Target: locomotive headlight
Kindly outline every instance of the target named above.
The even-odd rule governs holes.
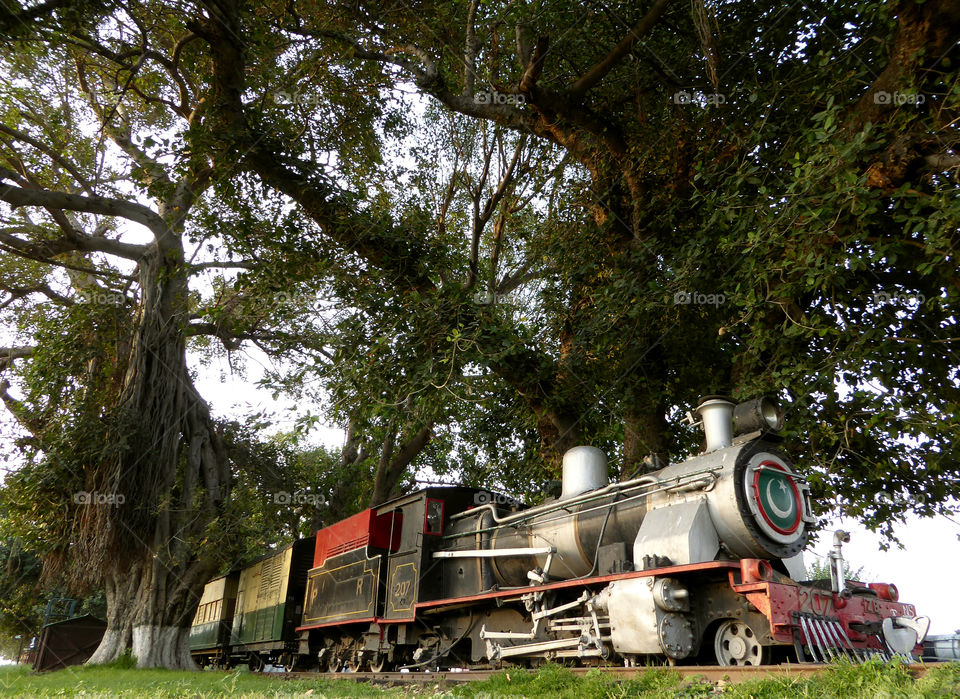
[[[738,404],[734,409],[733,416],[733,427],[734,435],[741,435],[760,430],[779,432],[783,426],[783,414],[776,402],[766,397],[762,397]]]
[[[765,535],[774,541],[785,544],[792,543],[804,534],[805,523],[813,521],[805,482],[772,454],[757,454],[751,460],[746,470],[743,484],[746,491],[746,500],[756,523]]]

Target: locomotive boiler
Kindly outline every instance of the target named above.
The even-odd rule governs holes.
[[[778,445],[783,416],[773,402],[764,398],[737,405],[723,397],[707,397],[689,417],[704,430],[705,446],[699,455],[612,483],[608,481],[606,455],[590,446],[575,447],[564,456],[562,494],[531,508],[477,487],[433,487],[404,495],[316,532],[301,566],[309,569],[301,598],[287,600],[287,608],[303,608],[295,640],[279,645],[283,655],[250,658],[252,668],[266,661],[330,670],[527,664],[549,659],[628,665],[655,660],[750,665],[785,659],[825,661],[841,655],[856,660],[918,653],[930,622],[900,600],[895,586],[844,580],[842,570],[843,533],[836,534],[829,581],[805,581],[802,556],[813,520],[807,483]],[[236,657],[236,653],[221,649],[219,657]]]
[[[563,579],[586,577],[612,561],[619,571],[695,563],[724,558],[771,558],[784,574],[807,543],[807,525],[812,522],[807,485],[792,469],[786,456],[768,441],[756,439],[765,431],[780,430],[782,420],[774,405],[765,399],[743,404],[735,415],[735,404],[719,397],[703,401],[698,409],[706,431],[707,443],[704,454],[633,479],[608,485],[606,457],[598,448],[583,446],[570,449],[563,458],[563,491],[558,499],[532,509],[500,516],[492,503],[453,516],[450,537],[468,541],[476,531],[487,531],[483,548],[515,551],[514,555],[489,557],[492,576],[501,585],[525,585],[530,571],[539,568],[545,576]],[[794,573],[802,573],[802,567],[794,566]]]

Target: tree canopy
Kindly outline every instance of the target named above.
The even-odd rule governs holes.
[[[704,393],[777,394],[787,402],[795,455],[812,467],[816,495],[875,526],[887,526],[909,506],[928,514],[957,493],[956,228],[957,3],[844,3],[821,9],[748,3],[680,5],[663,1],[644,6],[484,3],[275,5],[254,24],[241,5],[223,5],[222,39],[210,39],[219,108],[235,127],[237,152],[259,132],[291,144],[311,120],[280,124],[259,107],[269,96],[245,76],[265,69],[261,37],[288,42],[273,61],[279,75],[291,54],[302,57],[291,72],[302,95],[324,86],[297,71],[372,71],[352,83],[356,91],[376,82],[382,96],[415,87],[428,101],[415,139],[427,145],[453,123],[439,159],[429,145],[411,149],[410,194],[393,193],[389,218],[345,217],[323,187],[304,185],[304,171],[330,173],[316,162],[284,162],[261,141],[240,159],[269,186],[288,195],[326,236],[363,261],[363,276],[382,275],[403,326],[379,326],[391,353],[446,334],[443,345],[426,345],[427,374],[391,402],[408,407],[436,385],[454,389],[429,363],[440,353],[468,388],[487,398],[479,412],[508,410],[512,418],[495,426],[489,440],[518,446],[548,463],[568,445],[587,440],[616,450],[630,471],[649,453],[678,457],[695,445],[666,418]],[[504,303],[476,304],[477,294],[490,301],[512,292],[524,298],[518,313]],[[439,161],[452,171],[438,186],[430,180]],[[519,264],[519,277],[506,267],[505,248]],[[390,193],[393,181],[363,185]],[[466,441],[483,439],[474,422]],[[504,143],[488,156],[483,143]]]

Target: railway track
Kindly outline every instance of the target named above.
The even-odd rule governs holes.
[[[582,668],[569,668],[574,675],[582,675],[594,670],[625,679],[633,679],[651,670],[668,669],[676,672],[685,677],[700,677],[709,682],[725,681],[735,683],[775,676],[805,676],[818,674],[830,668],[830,664],[807,663],[758,666],[652,666],[626,668],[618,667]],[[421,684],[434,684],[445,685],[487,680],[496,674],[532,672],[521,668],[490,670],[485,669],[456,671],[451,670],[431,672],[386,672],[326,673],[302,672],[276,673],[272,675],[279,679],[335,679],[386,685]],[[920,677],[927,669],[925,665],[915,663],[907,666],[914,677]]]

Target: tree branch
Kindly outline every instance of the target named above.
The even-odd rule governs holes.
[[[230,328],[229,322],[214,323],[210,322],[194,322],[187,325],[185,329],[185,335],[189,337],[204,336],[216,337],[221,341],[226,349],[233,351],[241,349],[243,341],[258,343],[271,341],[278,342],[299,342],[299,336],[291,334],[266,330],[255,331],[235,332]],[[314,349],[324,356],[332,360],[333,356],[326,350],[321,347]]]
[[[490,120],[520,131],[545,135],[542,131],[538,131],[536,118],[522,109],[510,105],[479,102],[473,94],[453,93],[444,84],[436,64],[430,55],[424,50],[412,45],[406,45],[390,49],[385,52],[367,49],[356,40],[340,32],[324,31],[300,31],[301,34],[332,39],[345,43],[351,47],[353,57],[361,59],[393,64],[406,70],[413,74],[415,84],[438,99],[454,111],[470,116]],[[400,55],[407,54],[418,59],[422,67]]]
[[[7,34],[22,31],[30,27],[39,19],[44,18],[62,7],[70,5],[72,0],[48,0],[32,7],[23,9],[15,14],[9,7],[16,7],[20,10],[19,3],[4,3],[0,8],[0,32]]]
[[[27,358],[31,357],[37,347],[2,347],[0,350],[0,364],[6,364],[13,360]]]
[[[160,247],[169,246],[179,247],[180,241],[177,234],[182,228],[190,209],[200,194],[209,186],[213,172],[212,168],[205,167],[200,170],[182,177],[177,183],[172,194],[160,207],[160,214],[166,223],[162,234],[157,237]]]
[[[258,267],[257,261],[208,261],[208,262],[194,263],[189,266],[190,273],[209,269],[229,269],[231,268],[252,270]]]
[[[246,71],[242,51],[236,37],[243,33],[239,25],[231,27],[219,22],[196,27],[210,43],[213,60],[213,89],[208,108],[223,127],[219,130],[233,134],[235,140],[224,144],[230,153],[241,156],[242,165],[259,176],[265,184],[296,202],[330,239],[392,274],[397,285],[408,288],[431,289],[435,284],[422,267],[421,260],[424,256],[423,241],[396,229],[392,220],[372,216],[358,210],[350,194],[344,195],[316,164],[286,156],[287,148],[251,126],[248,122],[242,99]]]
[[[61,305],[72,305],[73,301],[67,297],[57,293],[45,284],[36,284],[36,285],[20,287],[3,287],[3,290],[10,294],[10,298],[0,304],[0,309],[4,308],[11,304],[15,299],[23,298],[33,293],[40,293],[46,296],[52,301]]]
[[[529,60],[519,83],[519,89],[521,93],[526,94],[533,92],[543,68],[545,58],[548,52],[549,46],[549,37],[542,36],[537,39],[533,53]]]
[[[84,196],[42,189],[35,190],[0,184],[0,199],[13,207],[33,206],[119,217],[144,225],[157,237],[161,236],[166,229],[163,219],[147,207],[134,203],[96,195]],[[104,252],[135,260],[139,259],[146,250],[146,246],[130,244],[104,238],[95,238],[84,235],[81,249]],[[12,179],[6,170],[0,168],[0,179]]]
[[[464,75],[464,82],[462,94],[469,97],[473,94],[476,75],[476,65],[477,43],[475,35],[475,22],[477,7],[480,0],[472,0],[469,7],[466,23],[466,33],[464,55],[465,70]]]
[[[0,250],[23,257],[77,272],[102,277],[134,281],[133,276],[120,273],[114,270],[107,271],[88,267],[84,267],[61,260],[52,259],[63,254],[81,249],[75,242],[65,239],[50,241],[28,242],[13,235],[7,230],[0,229]]]
[[[55,150],[26,134],[0,123],[0,133],[4,133],[16,139],[32,146],[49,157],[69,172],[85,191],[92,192],[92,186],[75,165]]]
[[[569,88],[567,92],[574,99],[580,99],[588,90],[594,86],[622,60],[642,36],[650,31],[662,14],[670,0],[657,0],[653,7],[638,22],[618,44],[600,61],[594,65]]]
[[[0,399],[5,405],[7,409],[20,425],[26,429],[35,437],[39,437],[42,433],[45,425],[43,421],[32,415],[24,405],[22,401],[15,398],[8,392],[10,385],[9,381],[5,379],[0,382]],[[5,368],[1,363],[0,369]]]
[[[379,504],[388,499],[404,471],[422,450],[433,436],[431,423],[423,427],[400,446],[399,450],[395,452],[395,433],[393,423],[387,426],[388,431],[383,446],[375,478],[374,491],[371,497],[371,507]]]
[[[103,130],[107,135],[136,165],[142,169],[145,175],[143,183],[148,186],[154,182],[160,182],[166,184],[171,184],[166,172],[162,166],[151,158],[133,143],[129,125],[124,121],[124,130],[114,124],[96,99],[95,92],[90,88],[86,79],[86,73],[78,58],[75,62],[79,85],[87,97],[87,101],[97,116]],[[118,63],[120,59],[112,53],[106,52],[110,59]],[[116,113],[119,107],[114,107],[110,112],[111,116]]]

